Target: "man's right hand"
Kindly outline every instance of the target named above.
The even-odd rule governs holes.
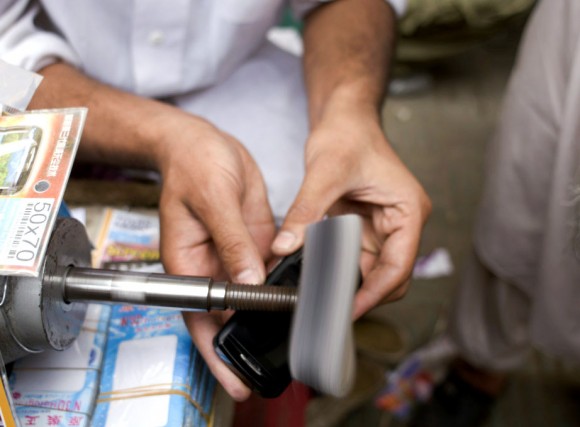
[[[44,78],[31,103],[31,108],[54,108],[86,106],[89,110],[77,158],[90,161],[125,167],[155,169],[161,172],[163,182],[160,204],[161,234],[161,252],[166,270],[171,274],[198,275],[249,283],[262,283],[265,276],[265,261],[269,258],[275,227],[262,176],[250,154],[238,141],[201,118],[186,113],[168,104],[130,94],[92,80],[66,63],[55,63],[41,70]],[[215,376],[235,400],[244,400],[251,392],[221,361],[214,352],[212,341],[222,324],[225,313],[186,314],[185,319],[194,341]]]
[[[244,147],[231,136],[220,131],[210,124],[199,119],[188,118],[168,131],[164,140],[159,142],[164,146],[160,167],[163,179],[163,184],[160,208],[161,230],[161,251],[164,265],[167,271],[173,274],[210,276],[216,279],[226,279],[242,283],[263,283],[265,279],[264,261],[270,257],[269,247],[275,232],[273,217],[268,203],[265,186],[256,164]],[[216,355],[213,346],[213,340],[229,313],[186,313],[185,320],[194,341],[215,376],[234,399],[243,401],[251,392],[224,364]]]

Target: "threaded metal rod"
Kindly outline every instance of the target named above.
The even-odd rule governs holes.
[[[81,301],[86,302],[110,302],[145,305],[194,311],[224,310],[230,308],[238,310],[273,311],[292,311],[297,299],[297,291],[296,287],[266,286],[243,284],[234,284],[223,282],[214,282],[210,277],[180,276],[152,273],[146,273],[73,267],[69,267],[56,277],[52,277],[47,280],[57,280],[63,283],[63,295],[65,302]]]
[[[275,311],[292,311],[296,303],[297,299],[296,288],[292,287],[276,286],[262,286],[238,284],[226,284],[225,306],[236,310],[252,311],[250,310]]]

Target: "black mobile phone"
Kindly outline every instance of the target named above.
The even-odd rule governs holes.
[[[291,376],[288,363],[289,336],[292,318],[292,312],[262,312],[237,311],[227,322],[214,339],[214,347],[218,355],[242,380],[249,387],[263,397],[272,398],[279,396],[291,382]],[[292,254],[281,259],[270,272],[267,277],[265,286],[298,286],[302,264],[302,248]]]

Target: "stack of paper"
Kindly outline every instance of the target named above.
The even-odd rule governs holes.
[[[179,311],[128,305],[114,305],[97,405],[92,422],[93,427],[108,426],[176,426],[188,425],[203,426],[211,424],[210,417],[216,381],[194,346]],[[137,271],[164,272],[159,260],[159,222],[157,213],[128,211],[106,208],[96,242],[97,249],[93,262],[103,268]]]
[[[180,311],[127,305],[115,305],[113,309],[99,395],[92,423],[92,427],[134,426],[150,427],[191,425],[193,419],[196,426],[204,426],[209,424],[215,386],[215,380],[193,345],[182,318]]]
[[[190,403],[192,403],[188,408],[185,426],[212,426],[213,412],[209,414],[213,406],[217,382],[209,370],[204,360],[198,351],[194,350],[192,356],[192,362],[189,377],[191,381],[192,385],[190,393]],[[198,405],[193,405],[194,401]]]
[[[106,338],[106,333],[110,312],[110,306],[90,304],[80,334],[71,347],[64,351],[48,351],[28,356],[16,362],[9,380],[16,409],[16,414],[22,425],[51,426],[87,426],[94,408]]]

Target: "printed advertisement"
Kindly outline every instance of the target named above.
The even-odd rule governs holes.
[[[59,209],[83,128],[87,110],[83,108],[58,110],[38,110],[16,115],[0,117],[0,275],[19,275],[38,276],[50,234]]]
[[[159,219],[157,213],[149,213],[126,211],[109,208],[104,213],[101,229],[96,244],[97,250],[93,257],[93,265],[98,267],[123,270],[128,269],[134,270],[138,263],[149,264],[153,267],[160,263],[159,244]]]

